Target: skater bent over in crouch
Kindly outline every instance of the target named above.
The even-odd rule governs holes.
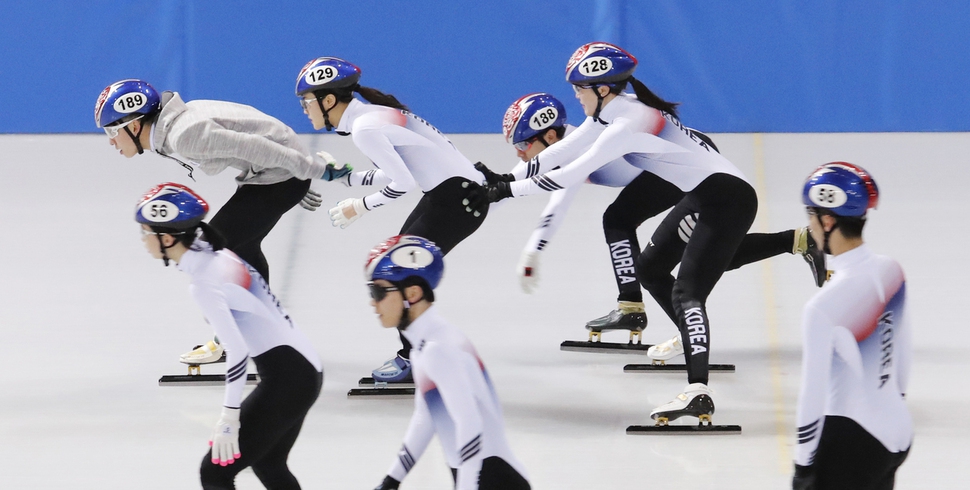
[[[226,246],[258,271],[266,282],[270,281],[268,264],[261,249],[261,242],[274,227],[282,215],[307,196],[311,178],[322,178],[328,180],[340,177],[351,169],[338,169],[313,160],[293,130],[278,120],[249,106],[223,101],[201,100],[184,102],[178,93],[166,91],[160,94],[148,82],[128,78],[104,88],[96,103],[95,116],[97,127],[103,127],[111,142],[127,159],[150,150],[187,168],[191,179],[194,168],[198,168],[208,175],[215,175],[231,167],[242,172],[236,177],[237,190],[209,222],[226,239]],[[212,341],[182,355],[180,362],[198,364],[218,361],[224,352],[218,342]],[[332,162],[332,158],[321,152],[325,162]]]
[[[201,482],[205,490],[234,489],[234,476],[249,466],[265,486],[271,489],[299,489],[300,485],[287,466],[288,455],[301,429],[305,416],[319,395],[323,379],[321,364],[315,351],[280,304],[259,272],[226,248],[219,233],[202,221],[208,209],[207,203],[189,189],[169,182],[155,187],[144,196],[136,208],[135,219],[142,225],[142,237],[149,254],[166,262],[175,261],[178,268],[192,277],[190,292],[224,345],[228,364],[222,413],[209,443],[211,448],[202,461]],[[258,369],[261,381],[251,394],[242,400],[250,357]]]
[[[544,151],[540,157],[551,170],[527,180],[489,184],[487,188],[475,188],[468,194],[466,209],[474,209],[479,203],[562,189],[581,182],[591,173],[619,157],[677,187],[683,195],[659,226],[648,245],[635,262],[636,277],[678,326],[687,359],[688,385],[681,396],[653,411],[650,415],[660,423],[685,415],[710,417],[715,409],[708,384],[710,332],[705,303],[714,286],[738,254],[757,209],[757,194],[741,172],[706,141],[681,123],[676,114],[676,105],[661,99],[632,76],[637,63],[634,57],[620,48],[607,43],[590,43],[579,48],[567,64],[566,77],[589,118],[573,133]],[[627,85],[633,86],[636,96],[621,93]],[[676,280],[670,273],[679,262],[680,268]]]
[[[617,308],[605,316],[589,321],[586,325],[592,339],[609,330],[629,330],[631,341],[635,341],[647,324],[640,285],[635,275],[634,260],[641,253],[636,230],[643,222],[670,208],[682,199],[685,194],[678,187],[652,173],[633,166],[622,158],[617,158],[592,172],[585,181],[590,184],[623,188],[603,214],[603,228],[618,290]],[[550,94],[538,93],[523,96],[509,107],[503,120],[503,131],[507,141],[513,144],[521,161],[507,174],[497,174],[480,163],[476,164],[490,182],[501,180],[509,182],[539,175],[550,168],[544,162],[543,151],[577,130],[566,122],[565,106]],[[804,228],[768,234],[747,234],[730,265],[729,270],[779,254],[790,253],[803,255],[812,268],[813,277],[819,286],[824,278],[824,255],[817,249]],[[580,182],[565,188],[553,191],[536,227],[523,250],[517,271],[523,290],[529,294],[538,287],[540,255],[548,246],[581,186]],[[664,361],[683,353],[679,336],[652,348],[649,352],[654,359]],[[691,133],[716,151],[713,141],[701,132],[687,128]],[[694,223],[692,216],[680,222],[680,227],[688,238]],[[573,153],[577,157],[589,148],[576,148]]]
[[[373,249],[365,265],[365,274],[375,310],[384,328],[397,328],[415,346],[411,353],[412,372],[416,386],[415,407],[403,444],[387,475],[376,490],[395,490],[425,450],[432,437],[437,433],[458,490],[526,490],[530,488],[522,465],[512,453],[506,439],[501,407],[484,365],[467,337],[440,316],[434,305],[434,290],[443,275],[443,255],[438,247],[424,238],[405,235],[391,238]]]
[[[417,186],[424,194],[398,233],[421,236],[436,243],[444,255],[479,228],[487,213],[487,208],[475,215],[467,214],[451,204],[459,200],[468,182],[483,183],[484,177],[473,165],[444,135],[428,122],[412,113],[394,97],[358,83],[361,73],[358,67],[340,58],[322,57],[309,62],[300,72],[296,84],[296,94],[315,129],[333,130],[342,135],[350,135],[358,149],[368,157],[377,168],[350,174],[339,180],[347,186],[381,186],[382,190],[361,198],[345,199],[329,211],[333,225],[345,228],[370,210],[391,203]],[[403,348],[382,366],[373,371],[375,381],[391,382],[411,380],[409,354],[411,346],[402,335]],[[370,103],[364,103],[353,96],[355,92]]]
[[[906,458],[913,439],[912,420],[904,400],[908,382],[911,359],[911,329],[906,317],[906,282],[900,265],[891,258],[873,253],[863,241],[862,233],[868,210],[878,203],[878,190],[872,177],[862,168],[842,161],[820,166],[805,182],[802,198],[807,208],[811,232],[826,252],[831,254],[832,280],[805,305],[802,323],[803,333],[802,380],[796,416],[798,429],[793,486],[794,490],[887,490],[893,488],[895,472]]]

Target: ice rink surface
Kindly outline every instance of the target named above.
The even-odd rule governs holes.
[[[212,335],[187,293],[188,276],[147,256],[131,211],[141,194],[159,182],[174,181],[192,186],[217,209],[234,192],[234,170],[190,181],[181,167],[154,154],[126,160],[111,149],[104,135],[0,135],[0,411],[0,489],[198,489],[198,469],[222,403],[222,387],[159,387],[159,375],[185,373],[176,356]],[[686,384],[685,373],[624,374],[621,366],[646,357],[561,352],[560,341],[585,339],[584,323],[614,308],[616,291],[599,220],[618,190],[586,186],[542,258],[540,291],[529,296],[520,291],[513,269],[547,197],[518,198],[492,210],[483,227],[446,257],[446,275],[436,295],[443,315],[465,331],[477,346],[501,397],[512,448],[525,465],[535,489],[778,489],[790,486],[795,404],[800,380],[800,309],[815,291],[803,259],[787,254],[725,274],[711,296],[712,362],[737,364],[736,374],[711,374],[717,408],[715,423],[743,425],[740,436],[627,436],[628,424],[649,424],[649,410],[673,398]],[[872,213],[865,237],[874,251],[896,257],[907,273],[915,356],[907,402],[915,419],[915,445],[898,475],[898,488],[964,489],[969,480],[970,342],[963,305],[970,268],[966,259],[970,138],[965,134],[712,135],[723,153],[744,171],[759,192],[760,211],[752,231],[782,230],[806,225],[800,198],[801,182],[819,164],[840,159],[862,165],[874,175],[882,191],[879,209]],[[372,245],[396,233],[418,198],[418,191],[364,216],[345,230],[331,227],[326,211],[328,204],[376,191],[318,182],[326,205],[314,214],[295,207],[263,244],[272,270],[271,285],[319,351],[325,368],[324,388],[291,455],[289,464],[305,489],[371,489],[381,481],[399,447],[413,407],[410,400],[347,399],[346,391],[398,349],[397,333],[379,328],[361,276],[363,261]],[[513,150],[497,135],[455,135],[452,140],[471,159],[507,171],[514,162]],[[451,489],[451,476],[435,442],[403,483],[402,489]],[[346,137],[307,135],[308,143],[364,170],[369,164]],[[676,333],[674,327],[648,298],[645,342],[661,342]],[[236,480],[240,489],[263,488],[248,469]],[[639,231],[644,245],[657,222],[651,219]],[[606,334],[606,341],[623,341],[625,333]]]

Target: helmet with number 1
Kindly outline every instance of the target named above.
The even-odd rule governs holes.
[[[866,170],[856,165],[845,162],[833,162],[822,165],[811,174],[806,181],[803,188],[802,199],[806,206],[825,209],[835,215],[846,217],[860,217],[865,216],[868,210],[876,207],[878,203],[878,188],[874,180]]]
[[[309,62],[302,68],[297,78],[295,91],[297,96],[302,96],[307,93],[319,90],[345,88],[354,86],[359,80],[361,72],[358,67],[342,59],[333,57],[320,57]]]
[[[576,85],[592,85],[596,84],[609,85],[624,81],[632,76],[637,66],[637,59],[626,51],[612,44],[604,42],[592,42],[584,45],[577,50],[568,61],[566,69],[566,80],[570,83]]]
[[[503,132],[506,140],[512,144],[523,142],[551,128],[562,127],[566,125],[566,111],[562,103],[549,93],[533,93],[521,97],[508,108],[503,119]]]
[[[160,97],[158,92],[147,82],[137,79],[125,79],[110,85],[103,90],[97,100],[95,108],[95,119],[98,129],[108,126],[132,115],[152,115],[160,109]]]
[[[424,280],[432,290],[437,287],[443,275],[444,268],[443,255],[439,247],[427,239],[412,235],[399,235],[388,239],[371,250],[365,265],[365,279],[370,282],[381,279],[397,284],[407,279],[416,277]]]
[[[158,227],[179,230],[189,229],[199,224],[205,217],[209,208],[206,201],[189,188],[180,184],[168,182],[158,185],[147,192],[141,199],[136,207],[135,218],[137,222],[154,227]]]

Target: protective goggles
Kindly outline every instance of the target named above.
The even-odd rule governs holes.
[[[513,144],[513,145],[516,150],[524,152],[528,151],[531,147],[537,140],[539,136],[535,136],[529,139]]]
[[[378,285],[374,283],[368,283],[367,286],[369,290],[371,298],[375,301],[378,302],[382,301],[389,293],[395,291],[399,291],[398,287],[390,286],[387,287]]]
[[[315,102],[320,99],[318,98],[308,99],[301,97],[300,99],[300,103],[304,111],[308,111],[309,108],[311,103]]]
[[[142,118],[142,115],[124,123],[110,126],[104,126],[103,128],[105,132],[110,139],[116,138],[121,130],[121,129]]]

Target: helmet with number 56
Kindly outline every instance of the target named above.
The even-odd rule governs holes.
[[[879,195],[878,188],[874,180],[866,170],[856,165],[845,162],[832,162],[820,166],[809,176],[804,185],[802,196],[803,203],[808,207],[824,209],[837,216],[850,217],[860,217],[865,216],[868,210],[877,207]]]
[[[139,223],[153,227],[177,230],[187,230],[199,225],[206,215],[209,207],[206,201],[189,188],[180,184],[169,182],[158,185],[147,192],[137,204],[135,212],[135,220]]]
[[[95,120],[98,128],[103,128],[119,122],[126,122],[134,118],[129,116],[141,117],[152,115],[160,110],[160,97],[158,92],[147,82],[137,79],[127,79],[113,83],[103,90],[97,100],[95,108]]]

